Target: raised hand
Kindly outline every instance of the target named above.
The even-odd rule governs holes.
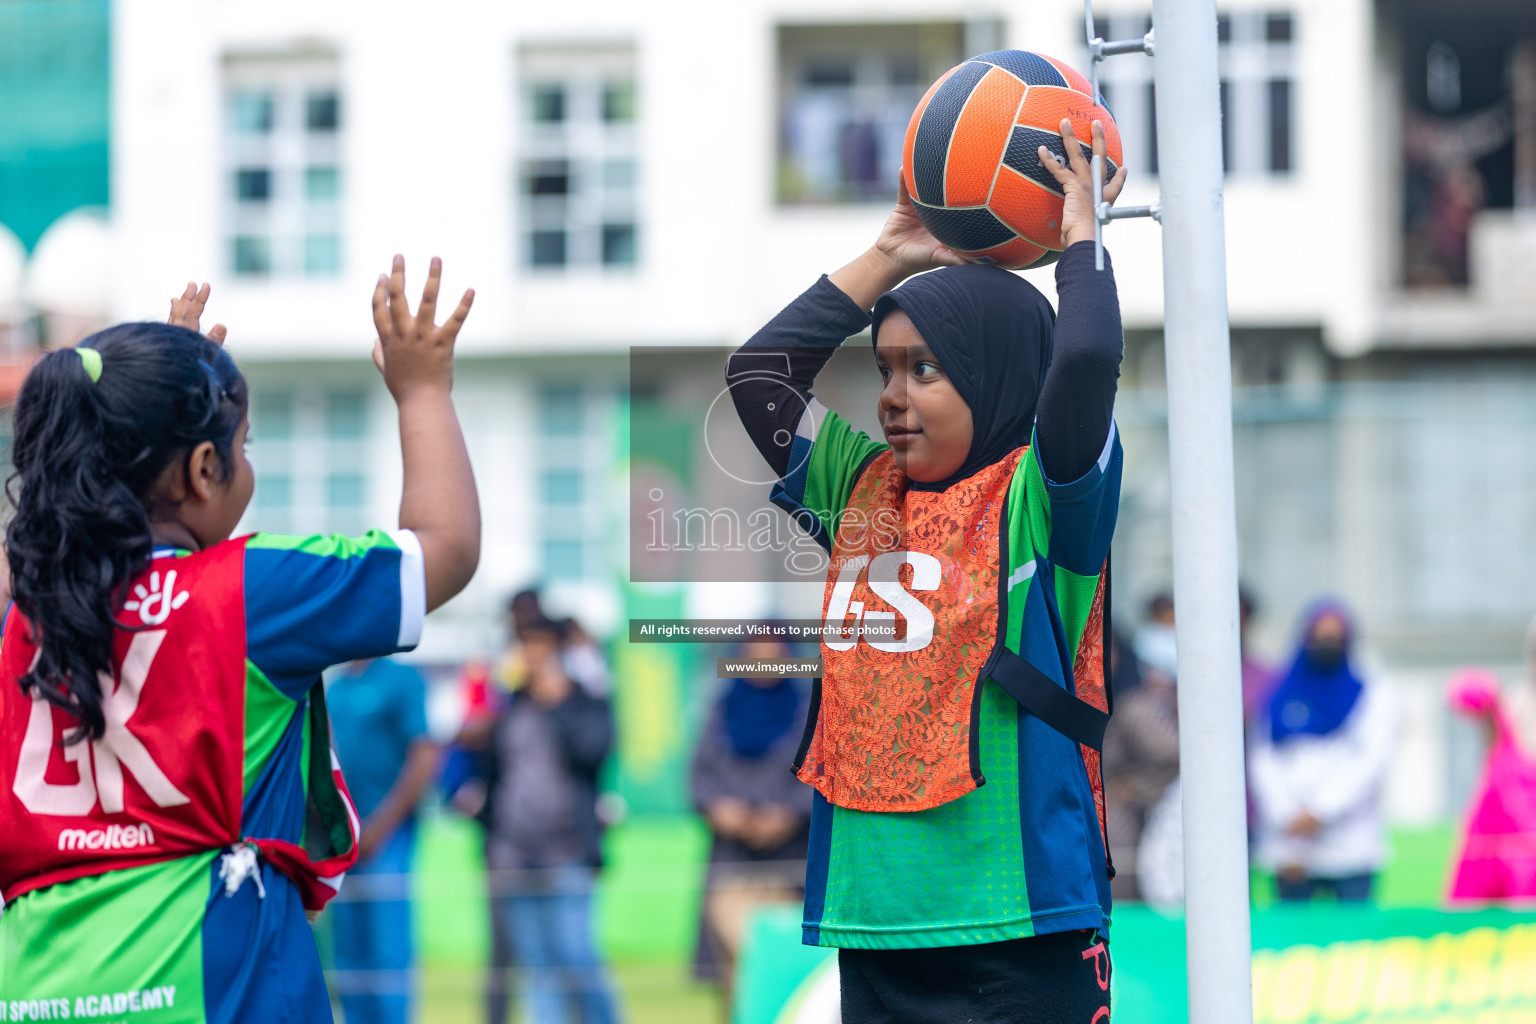
[[[206,306],[212,287],[206,282],[199,287],[195,282],[188,282],[182,296],[171,299],[171,308],[168,323],[200,332],[200,318]],[[222,323],[217,323],[207,332],[207,338],[217,344],[222,345],[227,335],[227,328]]]
[[[1038,153],[1041,162],[1055,177],[1065,196],[1062,220],[1062,247],[1066,248],[1076,242],[1093,239],[1096,214],[1093,198],[1093,181],[1091,165],[1084,156],[1073,132],[1071,120],[1063,118],[1060,128],[1069,166],[1063,166],[1045,146],[1039,146]],[[1127,173],[1123,165],[1103,187],[1103,199],[1112,205],[1123,189]],[[1091,130],[1093,154],[1103,157],[1106,151],[1102,122],[1094,119]]]
[[[875,243],[875,249],[890,260],[894,268],[903,278],[942,266],[957,265],[966,262],[963,257],[938,241],[923,224],[912,202],[907,188],[904,173],[898,176],[899,188],[897,204],[885,223]]]
[[[372,299],[373,316],[378,335],[373,358],[397,403],[414,388],[425,386],[451,390],[454,344],[473,303],[474,291],[467,289],[455,310],[441,326],[436,325],[435,316],[441,273],[441,259],[432,258],[428,277],[417,312],[412,315],[404,291],[405,264],[403,256],[395,255],[390,275],[380,275]]]
[[[426,607],[429,611],[443,604],[466,586],[478,564],[480,546],[481,519],[473,472],[451,396],[454,344],[473,302],[474,291],[466,291],[450,318],[441,326],[434,324],[442,261],[433,257],[418,311],[412,315],[404,293],[404,258],[396,254],[390,275],[380,275],[372,296],[373,317],[378,336],[373,357],[398,408],[404,477],[399,526],[415,535],[424,563]]]
[[[869,310],[882,293],[898,285],[910,276],[942,266],[957,265],[966,262],[962,256],[941,244],[922,223],[910,198],[903,174],[899,179],[898,201],[874,244],[854,260],[830,275],[830,281],[865,310]]]

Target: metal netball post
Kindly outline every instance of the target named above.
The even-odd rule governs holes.
[[[1230,349],[1225,270],[1222,143],[1215,0],[1152,0],[1158,58],[1154,72],[1161,200],[1145,213],[1158,216],[1163,228],[1164,335],[1167,388],[1177,649],[1189,1013],[1190,1024],[1248,1024],[1252,1021],[1251,950],[1237,596],[1237,566],[1231,402]],[[1153,52],[1152,33],[1140,43],[1104,43],[1095,37],[1090,0],[1085,11],[1097,93],[1097,61],[1115,53]],[[1099,203],[1098,230],[1113,217],[1140,215],[1129,210],[1112,213]],[[1095,174],[1096,200],[1101,200],[1102,173]]]

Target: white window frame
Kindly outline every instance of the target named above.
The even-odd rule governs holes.
[[[526,273],[631,273],[643,262],[645,237],[641,214],[642,167],[640,140],[644,98],[640,95],[636,51],[632,45],[581,48],[529,45],[519,50],[516,107],[517,158],[514,178],[517,197],[516,264]],[[568,190],[563,204],[554,198],[530,195],[530,179],[537,164],[566,161]],[[534,99],[537,86],[558,85],[564,89],[564,119],[558,123],[535,122]],[[564,262],[538,266],[534,260],[534,232],[559,229],[565,236]],[[603,115],[604,92],[611,83],[629,86],[635,110],[629,121],[606,121]],[[632,228],[633,259],[612,262],[605,261],[604,232],[608,227]],[[630,184],[616,184],[611,170],[628,164]]]
[[[1227,177],[1284,179],[1298,173],[1298,41],[1301,18],[1295,8],[1277,7],[1253,11],[1222,11],[1221,18],[1228,26],[1228,39],[1219,43],[1219,70],[1227,101],[1224,122],[1230,152],[1227,158]],[[1120,132],[1127,163],[1134,171],[1153,168],[1155,116],[1151,105],[1154,59],[1138,53],[1115,57],[1099,64],[1100,84]],[[1271,170],[1271,141],[1273,129],[1269,101],[1270,81],[1281,80],[1289,83],[1288,168]],[[1106,40],[1140,38],[1152,26],[1146,14],[1114,14],[1099,19],[1098,33]],[[1268,41],[1267,26],[1270,16],[1289,18],[1292,38],[1285,41]]]
[[[283,56],[226,56],[223,67],[223,120],[220,194],[224,217],[223,246],[229,271],[243,281],[298,279],[331,280],[344,273],[346,257],[343,205],[347,189],[346,142],[347,107],[336,56],[309,53]],[[261,134],[240,132],[233,116],[237,95],[247,92],[269,92],[274,101],[272,130]],[[270,241],[270,269],[263,274],[237,269],[236,239],[262,236]],[[307,127],[307,104],[311,94],[334,92],[339,106],[338,125],[333,131],[310,131]],[[269,198],[264,202],[241,202],[237,194],[237,174],[242,169],[263,169],[269,172]],[[338,175],[338,193],[330,199],[308,198],[308,171],[334,167]],[[311,239],[334,239],[338,250],[333,266],[310,270],[306,247]]]

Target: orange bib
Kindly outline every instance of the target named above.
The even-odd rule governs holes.
[[[1028,448],[1020,448],[999,462],[942,492],[913,491],[887,449],[863,471],[840,519],[825,592],[824,617],[827,627],[846,626],[848,636],[825,636],[819,714],[797,774],[835,805],[865,811],[919,811],[947,803],[975,789],[981,778],[973,728],[980,679],[998,641],[998,604],[1003,504],[1016,467]],[[883,631],[861,637],[854,629],[861,624]]]

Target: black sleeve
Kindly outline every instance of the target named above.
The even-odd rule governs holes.
[[[588,695],[578,689],[565,701],[551,709],[550,716],[555,723],[569,766],[579,774],[590,779],[595,776],[611,749],[614,736],[612,716],[608,701]]]
[[[1098,459],[1108,438],[1123,349],[1123,334],[1117,292],[1107,251],[1104,271],[1095,270],[1093,242],[1078,242],[1067,249],[1057,264],[1058,315],[1054,332],[1053,353],[1037,406],[1036,423],[1038,454],[1047,478],[1054,483],[1068,483],[1084,475]]]
[[[776,474],[783,476],[789,467],[789,440],[794,434],[811,393],[814,378],[845,339],[868,328],[871,316],[824,275],[727,359],[725,374],[738,414],[749,436]]]

